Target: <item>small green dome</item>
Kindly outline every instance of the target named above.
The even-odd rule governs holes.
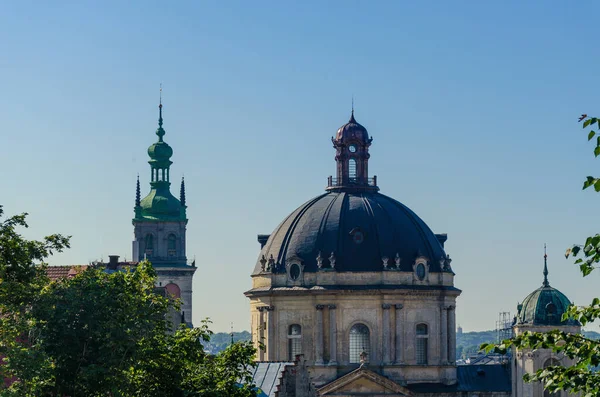
[[[152,160],[161,161],[168,161],[173,154],[173,150],[167,143],[163,141],[159,141],[151,145],[148,149],[148,154]]]
[[[571,320],[562,321],[562,316],[567,310],[571,303],[567,297],[560,291],[548,285],[544,285],[531,293],[523,300],[522,304],[518,305],[517,324],[546,325],[578,325],[577,321]]]

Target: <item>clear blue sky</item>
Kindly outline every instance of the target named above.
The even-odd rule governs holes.
[[[515,311],[517,302],[541,284],[543,244],[548,243],[550,282],[577,303],[587,303],[596,294],[598,273],[582,280],[575,266],[562,255],[567,246],[598,230],[597,195],[580,189],[585,176],[600,172],[576,117],[584,112],[598,115],[598,22],[592,17],[600,12],[597,2],[504,2],[348,1],[289,2],[201,1],[6,2],[0,11],[1,133],[2,141],[0,202],[8,214],[30,212],[28,237],[37,238],[55,232],[72,235],[72,249],[51,259],[51,264],[80,264],[116,253],[131,259],[132,224],[136,173],[140,174],[144,194],[148,189],[149,170],[146,149],[155,139],[159,82],[163,84],[165,140],[174,148],[172,178],[186,177],[189,222],[188,258],[196,257],[199,268],[194,281],[194,322],[209,316],[216,331],[228,330],[232,320],[238,330],[249,328],[248,302],[242,293],[250,287],[250,275],[259,251],[256,233],[270,233],[285,215],[321,191],[335,168],[330,138],[349,117],[351,97],[355,97],[356,117],[374,135],[370,171],[378,176],[382,191],[409,206],[437,233],[448,232],[447,251],[452,255],[456,286],[464,290],[457,307],[458,322],[467,330],[493,329],[499,311]]]

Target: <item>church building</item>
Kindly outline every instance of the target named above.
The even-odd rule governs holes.
[[[336,176],[329,177],[325,193],[311,199],[290,213],[270,235],[258,235],[261,250],[252,273],[252,288],[244,294],[250,299],[252,338],[257,347],[262,343],[265,348],[258,351],[257,386],[271,389],[270,395],[279,397],[354,396],[451,396],[542,397],[541,385],[523,385],[522,374],[563,359],[546,352],[517,352],[510,364],[478,366],[456,366],[456,300],[461,291],[454,286],[454,272],[444,246],[448,235],[435,233],[412,210],[394,199],[380,193],[377,178],[368,176],[369,150],[372,140],[366,128],[357,122],[353,110],[350,120],[338,129],[332,141],[335,150]],[[560,321],[569,301],[563,294],[548,285],[546,268],[544,285],[526,298],[520,306],[514,331],[560,329],[579,332],[579,324]],[[267,377],[270,368],[277,368],[278,373]]]
[[[158,128],[155,132],[159,139],[148,148],[150,171],[150,192],[141,200],[139,176],[136,188],[135,215],[132,221],[134,228],[134,240],[132,246],[132,257],[134,261],[149,260],[157,272],[159,287],[163,287],[170,295],[181,298],[181,321],[191,325],[192,315],[192,280],[196,269],[195,264],[187,265],[186,248],[186,229],[188,220],[186,213],[185,183],[183,177],[181,181],[179,200],[173,196],[170,190],[170,167],[173,163],[170,159],[173,154],[173,150],[164,140],[165,131],[163,127],[162,107],[162,100],[159,106]]]

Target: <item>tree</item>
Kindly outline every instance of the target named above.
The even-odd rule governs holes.
[[[600,363],[600,341],[594,340],[579,334],[570,334],[556,330],[545,333],[527,332],[496,345],[490,344],[480,345],[483,350],[504,353],[510,348],[523,349],[550,349],[557,354],[561,353],[570,358],[575,360],[575,364],[571,366],[550,366],[539,370],[532,374],[525,374],[524,380],[530,382],[542,382],[548,391],[553,392],[562,390],[572,393],[581,393],[584,397],[600,396],[600,373],[596,370]],[[600,233],[587,238],[584,244],[576,244],[566,250],[565,257],[576,257],[575,261],[584,277],[588,276],[597,266],[600,261]],[[579,307],[572,305],[563,316],[562,321],[572,318],[579,321],[584,326],[600,318],[600,298],[594,298],[590,305]],[[594,128],[600,128],[600,119],[583,114],[578,121],[583,121],[583,129],[590,128],[587,137],[589,142],[596,136],[594,154],[597,158],[600,154],[600,137]],[[600,178],[588,176],[583,184],[583,190],[593,187],[596,192],[600,192]]]
[[[192,329],[182,326],[175,332],[170,332],[169,310],[178,309],[178,301],[157,292],[155,271],[149,262],[142,262],[134,268],[110,272],[100,266],[88,268],[72,277],[51,281],[46,277],[44,265],[34,263],[43,260],[54,251],[68,247],[68,238],[58,235],[50,236],[39,242],[25,240],[15,231],[15,226],[26,226],[25,214],[9,219],[0,225],[0,356],[0,375],[15,380],[11,385],[0,390],[0,396],[217,396],[250,397],[256,394],[252,389],[251,374],[255,349],[250,342],[235,343],[215,357],[205,353],[203,346],[212,335],[205,320],[200,327]]]

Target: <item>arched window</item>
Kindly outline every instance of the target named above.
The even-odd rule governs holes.
[[[288,344],[289,360],[294,361],[297,355],[302,354],[301,343],[301,326],[297,324],[293,324],[289,326],[288,333]]]
[[[171,256],[175,256],[176,254],[176,236],[173,234],[169,234],[168,237],[167,245],[168,255]]]
[[[560,365],[559,361],[555,358],[550,358],[544,363],[543,368],[546,368],[552,366],[560,366]],[[544,391],[543,396],[546,397],[555,397],[560,396],[560,392],[558,392],[552,393],[544,388]]]
[[[416,363],[419,365],[428,365],[428,326],[422,323],[416,325]]]
[[[145,238],[145,251],[146,255],[152,255],[153,253],[153,235],[151,234],[147,234]]]
[[[354,325],[350,330],[349,339],[349,363],[361,363],[361,355],[365,352],[367,362],[369,361],[370,351],[370,332],[367,326],[359,323]]]
[[[350,159],[348,163],[349,175],[349,181],[352,182],[356,182],[357,178],[357,164],[355,159]]]

